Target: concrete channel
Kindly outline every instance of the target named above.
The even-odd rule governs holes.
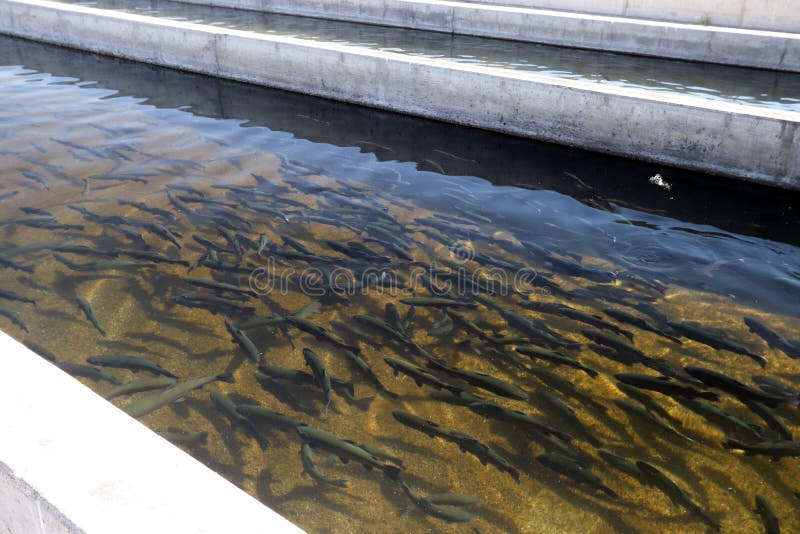
[[[179,0],[185,3],[312,17],[456,34],[657,57],[793,72],[800,72],[800,34],[659,21],[622,17],[471,3],[428,0]]]
[[[0,331],[0,403],[3,407],[3,438],[0,443],[0,523],[4,532],[33,534],[98,533],[134,534],[164,532],[174,534],[297,533],[301,530],[196,460],[130,417],[122,415],[117,408],[68,375]]]
[[[463,64],[341,45],[242,31],[39,0],[0,0],[0,29],[2,33],[114,56],[364,105],[695,170],[800,190],[800,113],[756,107],[550,77],[530,73]]]

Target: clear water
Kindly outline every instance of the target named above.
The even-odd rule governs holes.
[[[726,532],[752,532],[762,528],[752,502],[757,494],[770,500],[786,532],[797,531],[798,459],[748,456],[721,447],[726,434],[665,394],[648,393],[682,437],[622,412],[615,372],[658,373],[638,363],[629,367],[593,351],[582,331],[589,326],[566,317],[526,310],[519,301],[563,303],[631,332],[635,348],[679,375],[686,364],[715,369],[754,386],[752,375],[765,375],[797,388],[800,364],[749,331],[742,317],[756,317],[789,340],[799,339],[800,256],[796,195],[680,171],[30,43],[0,38],[0,252],[19,266],[0,269],[0,288],[37,300],[35,304],[0,299],[2,308],[16,312],[28,331],[0,316],[0,327],[20,340],[36,342],[66,362],[85,363],[91,355],[119,353],[148,358],[185,380],[225,372],[236,382],[214,382],[140,418],[151,429],[208,433],[207,442],[180,446],[235,483],[310,532],[368,532],[381,523],[387,531],[574,532],[650,531],[656,522],[664,532],[703,532],[705,525],[658,490],[609,466],[592,444],[538,398],[527,401],[504,398],[434,370],[434,375],[497,404],[530,413],[574,437],[566,450],[582,459],[618,499],[556,474],[536,459],[555,445],[514,425],[432,397],[433,388],[393,374],[384,357],[426,363],[421,351],[370,330],[353,335],[354,313],[383,318],[385,304],[394,303],[405,315],[408,290],[372,289],[319,296],[289,275],[286,286],[251,297],[222,293],[228,305],[253,307],[256,319],[289,314],[316,300],[320,307],[307,318],[357,347],[380,381],[399,397],[385,396],[348,363],[341,348],[281,322],[246,330],[267,363],[308,371],[301,349],[315,350],[333,376],[355,384],[355,401],[334,391],[328,414],[321,389],[285,383],[264,388],[255,377],[256,366],[226,330],[225,321],[243,320],[230,311],[219,313],[180,305],[174,298],[189,291],[216,294],[186,282],[190,276],[248,287],[253,269],[273,266],[273,273],[334,269],[346,281],[367,266],[388,266],[424,297],[430,293],[411,276],[431,266],[474,273],[484,253],[537,274],[513,287],[520,293],[480,295],[484,302],[462,312],[486,335],[527,336],[501,316],[497,306],[539,321],[574,344],[559,350],[599,373],[596,378],[569,367],[523,359],[520,368],[509,362],[514,346],[492,351],[462,327],[439,327],[442,311],[418,306],[407,336],[421,348],[454,367],[488,373],[530,393],[547,392],[567,403],[603,450],[654,465],[683,489]],[[378,446],[404,461],[403,479],[419,495],[457,491],[478,497],[478,503],[464,508],[476,516],[468,523],[450,525],[419,510],[391,478],[353,462],[342,464],[320,450],[314,457],[317,467],[329,477],[349,480],[346,488],[322,486],[302,472],[299,434],[254,423],[271,444],[264,451],[241,425],[232,425],[209,398],[213,391],[240,403],[259,404],[358,443]],[[666,330],[664,319],[641,313],[647,303],[674,322],[694,321],[718,330],[769,361],[764,369],[748,357],[677,336],[681,343],[610,318],[606,308],[624,309]],[[499,453],[520,473],[518,481],[447,441],[430,437],[396,422],[392,410],[403,410],[471,435]],[[270,243],[262,255],[219,253],[219,258],[243,271],[139,261],[129,254],[147,250],[194,265],[207,251],[194,236],[228,247],[220,225],[257,243],[263,233]],[[758,425],[764,423],[732,396],[719,391],[718,408]],[[349,258],[325,242],[362,244],[390,260]],[[49,210],[62,228],[33,227],[21,207]],[[97,264],[111,258],[58,250],[63,244],[84,246],[137,264]],[[281,236],[298,239],[322,259],[290,257]],[[411,262],[372,240],[393,238],[407,241]],[[785,405],[776,410],[794,435],[800,430],[798,408]],[[76,297],[90,301],[105,337],[86,319]],[[161,222],[175,234],[177,245],[142,224]],[[136,201],[170,213],[162,217],[118,202]],[[191,186],[222,205],[202,202],[177,186]],[[124,382],[148,373],[106,368]],[[189,205],[182,212],[167,199],[169,188]],[[77,378],[103,395],[113,385]],[[114,398],[121,408],[150,393]],[[672,185],[668,190],[649,183],[656,172]],[[125,225],[91,215],[126,217]],[[280,214],[245,207],[254,201]],[[256,188],[240,194],[217,186]],[[498,271],[510,276],[522,270],[505,266]],[[472,300],[471,290],[453,295]],[[142,243],[121,228],[141,234]],[[778,437],[767,428],[764,440]]]
[[[687,95],[720,101],[795,111],[800,111],[800,75],[640,57],[464,36],[382,27],[325,20],[210,7],[157,0],[70,0],[69,3],[189,22],[332,43],[495,68],[521,70],[553,77]]]

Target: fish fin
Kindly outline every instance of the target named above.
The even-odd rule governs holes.
[[[389,464],[384,464],[382,469],[385,474],[392,480],[397,480],[401,472],[401,468],[397,466]]]
[[[589,376],[592,378],[596,378],[598,376],[598,372],[592,369],[587,368],[583,368],[584,372]]]
[[[719,401],[719,395],[713,392],[702,392],[702,393],[698,395],[698,397],[715,402]]]
[[[205,445],[207,444],[208,432],[204,431],[198,434],[198,441],[201,445]]]

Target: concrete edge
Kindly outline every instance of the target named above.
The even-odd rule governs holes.
[[[628,54],[792,72],[800,72],[800,34],[657,21],[631,18],[442,0],[177,0],[184,3],[302,16],[393,27],[440,32]]]
[[[789,188],[800,188],[800,113],[763,108],[543,76],[525,72],[496,69],[345,46],[181,22],[38,0],[0,0],[0,32],[90,51],[252,83],[578,147]]]
[[[70,532],[133,534],[152,532],[226,534],[230,533],[303,532],[298,528],[190,456],[128,416],[81,384],[4,333],[0,332],[0,403],[3,407],[3,438],[0,442],[0,459],[8,470],[0,469],[0,489],[17,498],[17,504],[3,502],[0,520],[16,519],[10,532]]]

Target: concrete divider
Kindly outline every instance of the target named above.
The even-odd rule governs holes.
[[[574,13],[434,0],[179,0],[185,3],[305,16],[388,26],[494,38],[658,57],[796,72],[800,72],[800,34],[747,30]]]
[[[791,188],[800,189],[800,113],[767,109],[542,76],[531,73],[488,68],[350,47],[186,23],[38,0],[0,0],[0,32],[67,46],[304,93],[615,154]]]
[[[796,0],[695,0],[690,2],[685,0],[475,0],[486,4],[511,5],[542,9],[553,9],[614,16],[643,18],[655,20],[777,31],[800,32],[800,10]]]
[[[98,533],[133,534],[167,532],[173,534],[298,533],[302,531],[188,455],[120,411],[74,379],[0,331],[0,403],[3,407],[2,418],[3,437],[0,441],[0,531],[15,533]]]

